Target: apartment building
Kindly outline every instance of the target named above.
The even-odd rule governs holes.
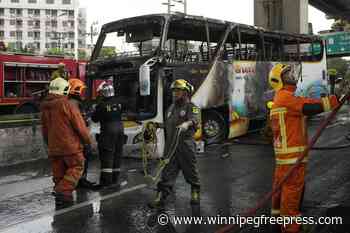
[[[0,41],[4,41],[9,46],[17,49],[26,48],[33,50],[38,53],[43,54],[52,48],[59,48],[68,53],[74,53],[76,44],[78,44],[78,48],[86,49],[86,9],[79,8],[79,0],[0,0]],[[76,32],[78,36],[76,41]],[[75,24],[78,24],[76,29]]]

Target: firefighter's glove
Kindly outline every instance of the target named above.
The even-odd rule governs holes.
[[[160,160],[160,166],[162,167],[167,165],[170,161],[170,160],[171,159],[168,158]]]
[[[188,121],[187,121],[183,123],[176,128],[179,128],[181,132],[187,131],[192,124],[192,122]]]

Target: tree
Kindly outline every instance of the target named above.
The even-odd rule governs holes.
[[[350,31],[350,22],[347,20],[346,20],[341,19],[337,20],[333,23],[331,27],[333,29],[331,30],[338,31]]]
[[[99,53],[99,57],[108,58],[108,57],[112,57],[116,55],[115,47],[103,47],[101,50],[100,55]]]
[[[327,60],[328,65],[328,69],[335,69],[337,72],[337,76],[342,77],[346,79],[350,80],[350,72],[348,71],[349,69],[350,62],[344,59],[340,58],[331,58]]]
[[[88,60],[89,59],[85,50],[81,49],[79,49],[78,52],[78,59],[81,60]]]
[[[62,56],[64,55],[64,51],[59,48],[51,48],[49,49],[48,49],[46,53],[49,55],[58,55]]]

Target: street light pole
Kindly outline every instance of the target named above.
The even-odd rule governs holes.
[[[74,17],[74,50],[75,60],[78,60],[79,56],[78,58],[78,24],[79,8],[78,1],[75,1],[75,5],[74,10],[75,8]]]

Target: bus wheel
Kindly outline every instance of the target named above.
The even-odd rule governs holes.
[[[38,113],[39,111],[38,107],[32,104],[24,104],[19,106],[14,110],[15,115],[16,114],[25,114]]]
[[[202,123],[203,129],[203,134],[204,140],[207,144],[211,144],[218,143],[225,139],[227,130],[227,125],[222,115],[219,113],[215,111],[209,111],[211,112],[206,112],[203,116],[203,125]]]

